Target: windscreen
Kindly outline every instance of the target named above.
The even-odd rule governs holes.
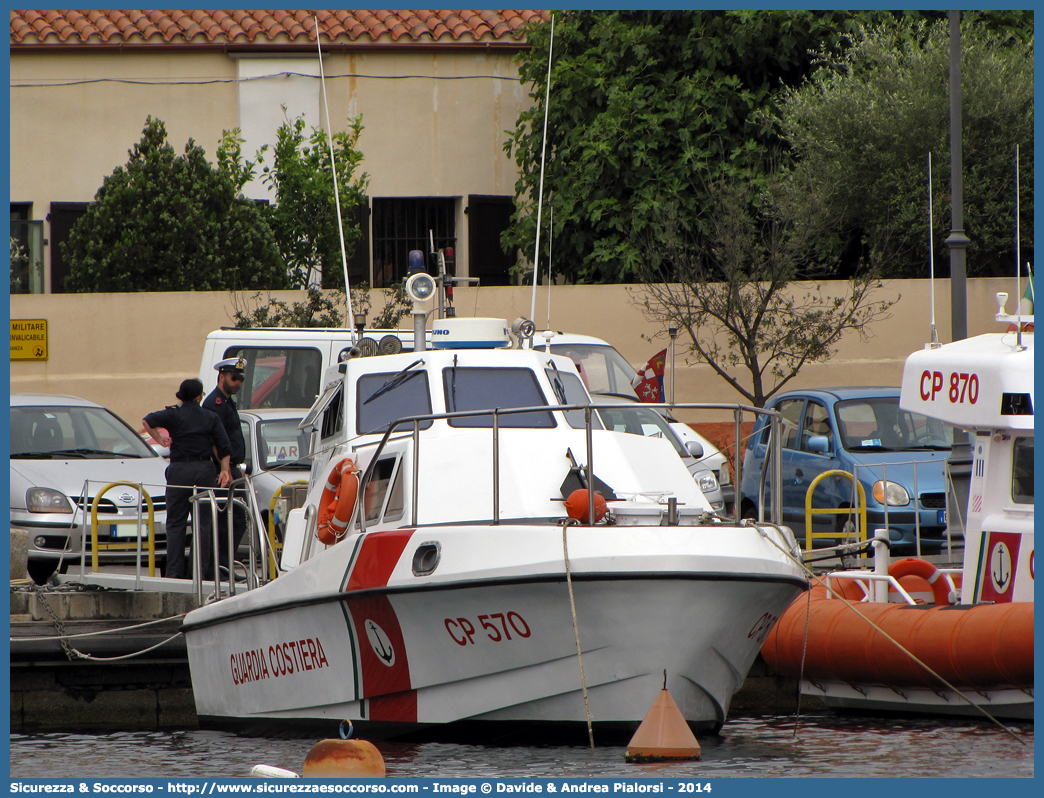
[[[105,408],[66,406],[10,407],[10,456],[15,459],[40,458],[68,458],[111,457],[136,458],[157,457],[156,453],[123,421]]]
[[[898,396],[892,397],[863,398],[838,402],[835,407],[839,430],[844,447],[849,451],[874,450],[898,451],[924,449],[951,449],[953,441],[953,428],[935,419],[900,409]]]
[[[622,394],[638,398],[632,386],[632,380],[636,375],[636,371],[614,347],[608,345],[588,344],[551,344],[551,353],[571,357],[588,390],[593,393],[609,393]]]
[[[547,406],[547,402],[539,386],[534,372],[526,368],[485,368],[451,367],[443,370],[443,378],[447,411],[451,412]],[[550,428],[556,425],[550,413],[544,412],[529,413],[504,415],[498,421],[499,427]],[[478,416],[450,419],[450,425],[456,427],[492,427],[491,415]]]
[[[375,373],[361,376],[357,383],[357,417],[358,433],[363,434],[384,431],[389,424],[404,417],[426,415],[432,413],[427,373],[419,367],[424,362],[419,360],[399,372]],[[429,428],[432,421],[421,422],[421,428]],[[408,431],[411,427],[402,426],[396,431]]]

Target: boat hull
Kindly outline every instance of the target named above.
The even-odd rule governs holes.
[[[733,530],[740,555],[728,554],[728,538],[719,530],[570,528],[569,543],[572,602],[564,564],[561,529],[532,527],[432,529],[372,533],[341,544],[262,589],[197,610],[187,618],[185,630],[198,714],[207,725],[339,722],[343,718],[397,733],[429,724],[490,723],[529,724],[586,723],[583,683],[592,720],[599,725],[632,726],[640,722],[666,681],[685,718],[695,727],[720,728],[772,622],[804,587],[799,572],[755,531]],[[419,578],[410,573],[415,549],[438,539],[442,562],[432,575]],[[517,541],[498,565],[489,538]],[[321,583],[332,578],[337,589],[324,591]],[[579,634],[584,672],[576,652]]]

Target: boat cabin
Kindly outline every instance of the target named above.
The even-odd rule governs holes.
[[[907,359],[904,369],[900,406],[969,431],[974,458],[965,521],[965,552],[962,603],[1033,601],[1034,439],[1033,395],[1034,389],[1033,334],[1014,332],[984,335],[918,351]],[[997,321],[1016,321],[1002,312],[997,314]],[[1033,320],[1022,316],[1016,323]]]
[[[283,569],[315,554],[324,547],[312,536],[320,495],[335,465],[349,456],[362,473],[361,496],[346,533],[445,524],[555,524],[566,516],[564,501],[572,490],[584,486],[586,465],[591,461],[598,491],[608,499],[619,524],[657,521],[672,497],[681,523],[694,523],[712,509],[668,440],[608,431],[589,407],[592,401],[571,358],[530,349],[511,349],[504,321],[484,319],[440,319],[432,333],[435,349],[347,360],[327,370],[322,394],[301,424],[313,428],[313,464],[304,516],[289,522]]]

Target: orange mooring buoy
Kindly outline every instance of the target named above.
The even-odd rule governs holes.
[[[699,744],[666,687],[666,672],[664,672],[664,687],[628,744],[625,761],[631,763],[639,763],[672,760],[685,760],[700,759],[701,749]]]
[[[382,755],[374,745],[368,741],[348,739],[351,734],[351,721],[344,721],[341,725],[341,739],[326,739],[319,742],[309,751],[304,763],[302,775],[307,778],[325,777],[342,778],[378,778],[386,776],[386,768]],[[346,732],[345,723],[349,726]]]
[[[582,524],[588,524],[589,504],[590,504],[588,490],[582,488],[573,491],[565,501],[565,507],[569,517],[577,520]],[[595,523],[602,520],[608,512],[607,501],[601,493],[594,492],[594,507]]]

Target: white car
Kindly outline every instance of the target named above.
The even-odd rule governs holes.
[[[642,407],[640,403],[626,402],[613,407],[602,407],[597,411],[605,427],[610,430],[652,437],[663,437],[672,444],[716,514],[725,510],[725,500],[715,474],[702,458],[703,452],[698,443],[687,445],[681,441],[664,418],[655,409]],[[602,404],[603,399],[595,394],[592,398],[594,405]]]
[[[81,398],[60,395],[16,394],[10,396],[10,526],[29,531],[29,574],[37,583],[44,583],[58,568],[63,572],[80,561],[81,546],[86,538],[86,565],[91,566],[91,507],[94,499],[109,483],[126,482],[141,486],[151,499],[154,511],[157,563],[165,557],[165,470],[167,462],[153,451],[128,424],[106,408]],[[147,503],[134,486],[118,485],[105,492],[98,507],[98,544],[126,544],[128,548],[117,550],[99,549],[100,564],[134,562],[140,503],[145,520]],[[142,551],[147,551],[147,538],[143,538]]]
[[[596,337],[566,333],[555,333],[550,339],[551,353],[569,356],[574,362],[589,392],[636,403],[641,401],[631,384],[638,373],[619,351],[605,341]],[[700,461],[711,468],[721,488],[728,510],[734,501],[734,488],[732,484],[726,456],[709,441],[686,424],[677,420],[665,409],[657,409],[684,444],[693,441],[699,443],[703,451]],[[537,333],[533,339],[533,348],[544,350],[549,342],[544,333]]]

